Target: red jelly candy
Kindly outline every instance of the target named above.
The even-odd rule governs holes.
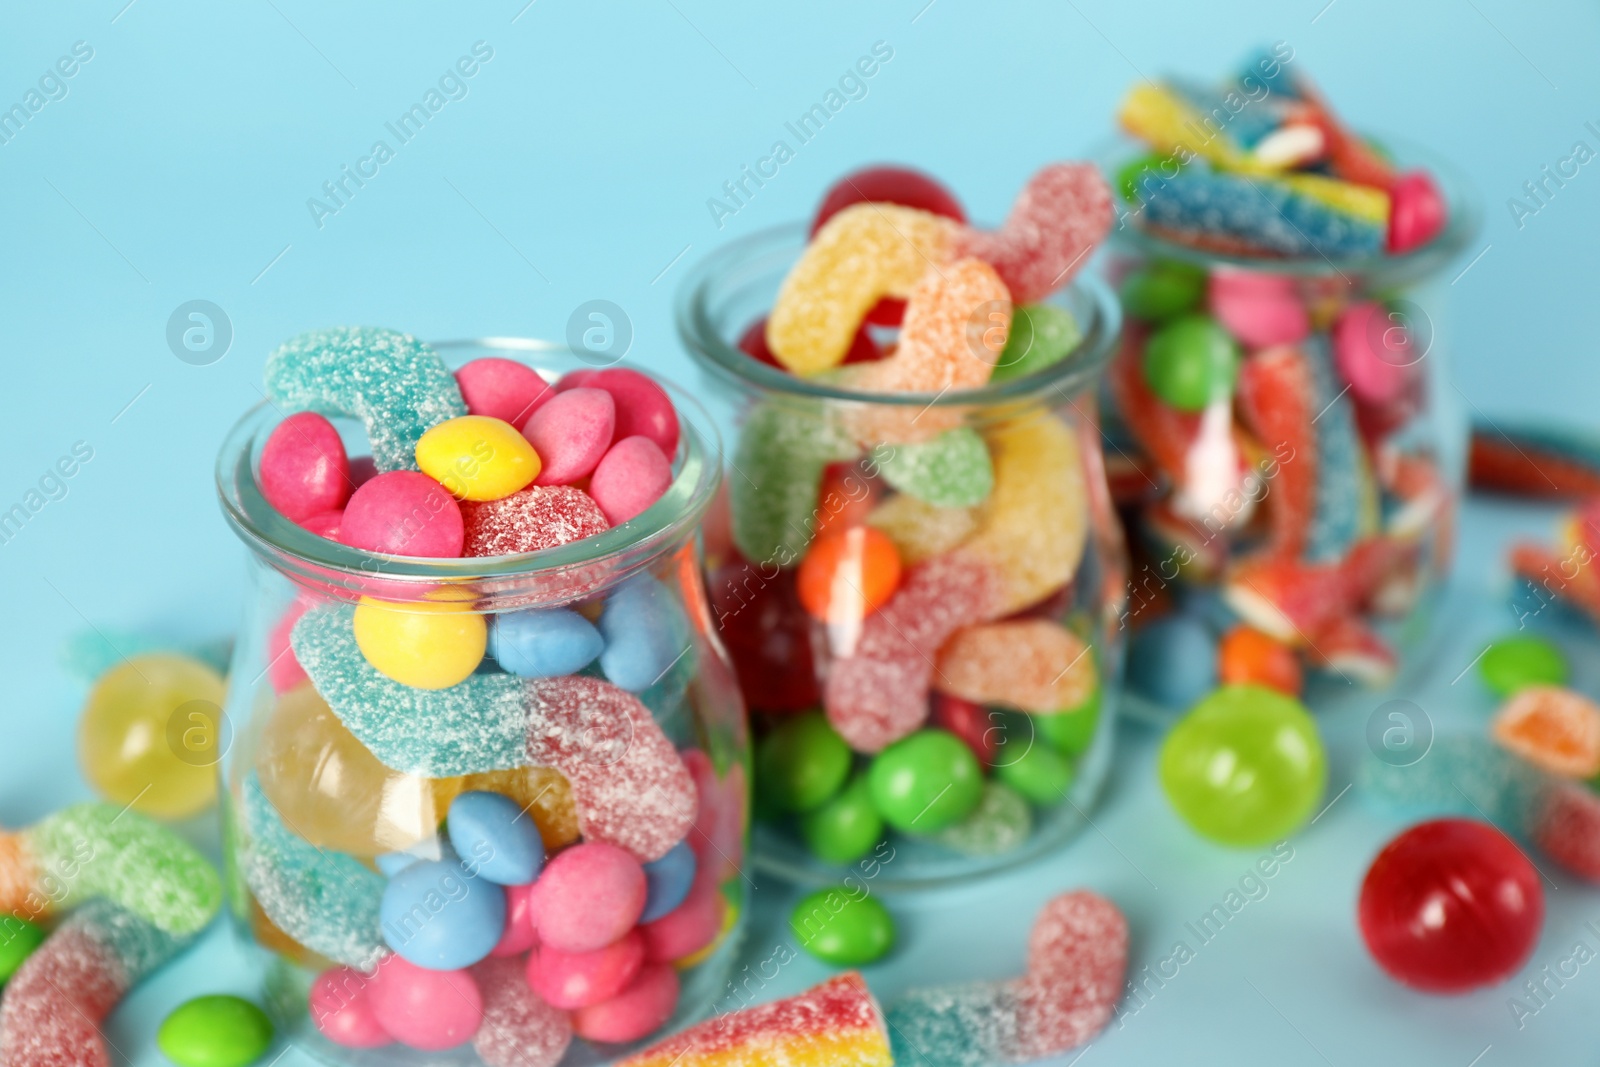
[[[752,323],[741,336],[737,344],[740,350],[760,362],[783,369],[779,362],[768,346],[766,339],[767,318],[763,316]],[[843,361],[847,364],[878,361],[882,358],[883,352],[871,338],[864,323],[858,330]],[[903,301],[895,301],[903,306]]]
[[[771,564],[755,565],[736,558],[711,574],[709,591],[721,639],[732,658],[745,699],[753,709],[768,712],[793,712],[815,706],[820,700],[811,640],[811,621],[799,600],[794,569],[779,570]]]
[[[813,236],[829,218],[846,207],[859,202],[887,202],[918,209],[964,223],[967,215],[954,194],[934,178],[914,169],[894,166],[873,166],[856,171],[841,178],[828,190],[813,220],[809,236]],[[886,297],[867,314],[865,322],[888,326],[899,326],[905,309],[905,300]]]
[[[1543,891],[1535,868],[1512,841],[1487,823],[1453,818],[1420,823],[1394,838],[1377,856],[1363,880],[1358,909],[1360,929],[1366,945],[1381,967],[1398,981],[1427,993],[1458,993],[1503,980],[1515,972],[1530,955],[1538,939],[1544,912]]]

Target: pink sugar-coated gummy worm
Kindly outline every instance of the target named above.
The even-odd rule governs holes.
[[[473,1040],[474,1051],[490,1067],[553,1067],[561,1061],[571,1043],[573,1026],[568,1015],[544,1002],[527,984],[523,959],[507,957],[484,960],[471,969],[483,997],[484,1020]]]
[[[456,371],[455,376],[469,414],[497,418],[519,428],[556,393],[534,369],[513,360],[489,357],[470,361]]]
[[[1266,349],[1247,358],[1240,371],[1237,400],[1246,421],[1262,446],[1278,461],[1265,502],[1270,525],[1268,551],[1292,558],[1300,556],[1306,547],[1315,515],[1319,460],[1314,422],[1319,414],[1312,368],[1303,352],[1290,346]]]
[[[1078,891],[1052,898],[1037,917],[1029,939],[1028,970],[1022,982],[1018,1032],[1020,1049],[1026,1059],[1043,1058],[1084,1044],[1109,1022],[1124,982],[1128,948],[1128,922],[1114,904],[1091,892]]]
[[[628,850],[643,863],[659,859],[688,834],[698,812],[695,784],[678,753],[646,707],[632,694],[598,678],[574,676],[530,681],[527,754],[530,764],[557,768],[570,782],[584,839],[607,842]]]
[[[881,609],[863,620],[854,648],[839,650],[829,667],[823,694],[827,719],[853,749],[873,754],[920,728],[929,713],[928,697],[937,651],[956,630],[988,618],[998,600],[1000,586],[997,576],[983,564],[946,555],[909,568],[899,589]]]
[[[1096,166],[1089,163],[1053,163],[1039,170],[1021,190],[1004,224],[996,231],[963,230],[956,239],[956,256],[973,256],[992,264],[1009,290],[1016,302],[1038,302],[1069,281],[1108,234],[1114,220],[1112,193]]]

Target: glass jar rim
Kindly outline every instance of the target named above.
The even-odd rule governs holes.
[[[267,398],[247,410],[230,429],[218,453],[215,470],[216,487],[226,520],[235,533],[258,555],[289,575],[324,587],[345,576],[359,583],[383,582],[386,589],[410,585],[420,594],[437,585],[514,579],[575,571],[632,551],[645,560],[687,538],[709,506],[721,479],[720,438],[707,412],[684,388],[621,359],[593,369],[624,367],[645,374],[667,391],[679,413],[680,439],[675,475],[663,496],[633,520],[587,538],[540,551],[488,557],[432,558],[392,555],[361,550],[319,536],[293,522],[266,501],[257,482],[254,461],[257,442],[280,412]],[[538,352],[561,353],[583,359],[566,345],[532,338],[487,337],[429,342],[452,366],[479,357],[516,358]]]
[[[1212,251],[1155,235],[1127,222],[1120,189],[1112,192],[1119,209],[1118,220],[1112,231],[1111,242],[1152,257],[1176,260],[1206,267],[1226,266],[1256,273],[1306,278],[1360,276],[1398,285],[1434,274],[1457,257],[1480,231],[1482,223],[1482,197],[1467,175],[1449,160],[1405,138],[1376,137],[1401,169],[1425,169],[1437,184],[1448,209],[1446,228],[1425,244],[1400,255],[1382,254],[1331,258],[1319,254],[1307,256],[1255,256]],[[1101,143],[1092,155],[1113,182],[1121,167],[1152,152],[1126,135],[1116,135]]]
[[[1026,402],[1045,395],[1074,395],[1094,385],[1117,346],[1122,323],[1120,305],[1111,289],[1098,276],[1081,269],[1068,284],[1043,302],[1059,302],[1062,293],[1075,290],[1086,295],[1091,312],[1088,322],[1078,323],[1083,336],[1068,357],[1036,373],[977,388],[936,393],[859,390],[812,378],[799,377],[754,359],[721,334],[709,309],[714,285],[737,274],[794,259],[793,253],[804,246],[808,225],[801,221],[765,228],[725,244],[699,260],[680,283],[675,300],[675,319],[680,338],[698,362],[738,385],[809,400],[866,403],[883,406],[972,408]]]

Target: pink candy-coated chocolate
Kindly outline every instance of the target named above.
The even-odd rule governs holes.
[[[560,378],[554,387],[557,392],[564,392],[576,388],[594,387],[593,382],[594,377],[602,372],[599,368],[570,370]]]
[[[728,904],[707,868],[698,867],[695,881],[683,903],[663,917],[641,927],[646,957],[651,963],[668,963],[693,954],[711,943],[722,929]]]
[[[616,405],[610,393],[598,388],[574,388],[560,393],[531,416],[521,431],[539,456],[542,466],[534,484],[540,486],[569,484],[591,474],[612,443],[616,422]]]
[[[349,461],[342,440],[331,422],[320,414],[302,412],[285,418],[272,432],[263,447],[259,470],[259,485],[268,502],[293,521],[300,522],[315,514],[340,508],[348,497],[351,487]]]
[[[669,459],[675,455],[680,434],[680,426],[675,408],[668,394],[651,378],[634,370],[618,367],[598,371],[586,375],[581,383],[582,387],[602,389],[611,394],[616,404],[615,436],[618,440],[637,435],[649,437]]]
[[[1347,308],[1336,321],[1332,332],[1335,366],[1357,400],[1366,404],[1381,405],[1393,402],[1403,395],[1416,372],[1417,359],[1409,335],[1403,324],[1393,320],[1382,305],[1374,302],[1362,302]]]
[[[645,960],[645,940],[636,928],[615,942],[592,952],[570,953],[545,945],[530,955],[527,968],[527,980],[532,989],[551,1006],[566,1010],[575,1010],[610,999],[620,993],[638,973]]]
[[[635,695],[600,679],[580,675],[530,681],[528,756],[530,765],[554,767],[567,777],[573,791],[580,829],[587,842],[608,842],[628,851],[642,863],[661,858],[688,834],[696,816],[697,800],[694,779],[650,712]],[[599,947],[621,935],[620,930],[586,947]],[[543,936],[543,896],[538,901]],[[542,885],[549,876],[548,867],[537,884]]]
[[[266,652],[268,659],[267,673],[270,682],[276,692],[282,694],[307,680],[308,676],[295,655],[290,644],[290,636],[294,625],[314,602],[306,597],[298,597],[285,612],[269,633]]]
[[[464,970],[452,971],[430,970],[419,967],[396,955],[384,960],[371,980],[369,994],[375,1020],[394,1038],[412,1048],[428,1051],[437,1051],[455,1047],[471,1039],[483,1022],[484,1008],[481,993],[471,974]]]
[[[1390,254],[1402,254],[1426,244],[1443,230],[1447,221],[1447,209],[1444,197],[1429,174],[1420,170],[1405,173],[1396,178],[1389,188],[1391,206],[1387,245]]]
[[[469,414],[492,417],[519,427],[540,407],[555,395],[548,383],[534,370],[513,360],[489,357],[477,359],[464,364],[455,375]]]
[[[1208,283],[1208,303],[1213,314],[1229,332],[1243,344],[1251,348],[1298,343],[1310,334],[1309,315],[1292,278],[1244,271],[1219,270],[1212,273]]]
[[[533,883],[504,887],[506,903],[506,920],[502,937],[489,954],[493,957],[518,956],[534,947],[538,940],[534,909]]]
[[[615,1043],[629,1042],[643,1038],[661,1027],[671,1015],[678,999],[679,983],[676,969],[664,964],[647,964],[624,991],[612,999],[580,1009],[573,1016],[574,1030],[581,1036],[592,1041]]]
[[[474,1050],[488,1067],[556,1067],[561,1061],[572,1039],[572,1024],[566,1013],[547,1004],[528,987],[521,959],[488,959],[474,966],[471,972],[480,987],[484,1003],[484,1021],[474,1040]]]
[[[540,945],[569,953],[587,953],[599,950],[623,937],[638,921],[646,902],[647,882],[640,862],[623,849],[601,841],[577,844],[557,854],[544,869],[536,883],[536,913]]]
[[[1017,198],[1004,225],[996,231],[965,230],[957,245],[955,256],[974,256],[994,266],[1017,303],[1039,301],[1063,285],[1088,261],[1090,252],[1107,236],[1114,218],[1111,192],[1096,166],[1088,163],[1058,163],[1044,167],[1032,177]]]
[[[342,543],[368,551],[416,557],[461,557],[465,535],[462,512],[454,497],[432,478],[418,472],[396,471],[377,475],[354,492],[345,509],[340,531]]]
[[[301,521],[300,525],[308,531],[320,537],[338,542],[343,521],[343,510],[336,510],[320,512]]]
[[[392,1043],[394,1039],[377,1019],[372,1005],[371,978],[350,967],[336,967],[324,972],[314,981],[309,996],[309,1014],[318,1031],[331,1042],[345,1048],[367,1049],[381,1047]]]
[[[1105,1027],[1122,990],[1127,961],[1128,929],[1124,916],[1113,904],[1088,891],[1076,891],[1051,899],[1037,917],[1029,940],[1027,973],[1021,984],[1017,1040],[1026,1060],[1046,1057],[1081,1045]]]
[[[365,484],[377,475],[378,471],[374,457],[366,455],[353,458],[349,461],[352,490]]]
[[[654,441],[647,437],[635,435],[618,440],[599,462],[590,481],[589,493],[611,524],[619,525],[644,512],[666,492],[672,481],[672,471],[667,457]]]
[[[465,502],[461,509],[464,523],[464,555],[479,557],[531,552],[559,546],[604,532],[611,525],[595,501],[581,489],[570,486],[531,486],[501,499],[484,502]]]

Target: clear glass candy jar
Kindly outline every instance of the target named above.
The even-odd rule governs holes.
[[[1110,274],[1119,286],[1127,327],[1105,380],[1109,479],[1130,540],[1128,712],[1163,720],[1180,713],[1220,682],[1254,682],[1292,691],[1390,683],[1404,663],[1420,658],[1450,565],[1465,461],[1466,425],[1447,378],[1442,313],[1450,266],[1477,229],[1474,205],[1455,173],[1434,159],[1425,161],[1446,213],[1442,229],[1420,246],[1394,254],[1378,243],[1364,255],[1266,254],[1167,228],[1168,160],[1128,151],[1108,167],[1121,174],[1127,210],[1111,241]],[[1248,206],[1276,219],[1267,199]],[[1282,215],[1283,230],[1307,239]],[[1141,189],[1158,207],[1139,203]]]
[[[268,505],[259,478],[262,446],[282,415],[266,403],[245,414],[222,447],[216,475],[226,518],[251,551],[252,594],[233,662],[226,717],[234,733],[223,767],[231,908],[241,931],[273,954],[268,1001],[279,1026],[320,1058],[340,1063],[587,1064],[607,1061],[644,1038],[617,991],[649,1001],[656,1031],[688,1022],[722,990],[746,912],[747,738],[742,702],[704,597],[696,531],[719,483],[716,434],[692,400],[667,386],[680,415],[681,435],[667,493],[636,518],[586,539],[523,555],[427,559],[367,553],[311,534]],[[482,662],[453,685],[411,674],[416,658],[376,667],[365,642],[372,633],[430,626],[442,616],[477,635]],[[614,871],[627,893],[649,892],[614,939],[595,925],[561,949],[565,959],[542,956],[543,985],[530,985],[536,936],[554,908],[577,919],[618,914],[577,895],[571,870]],[[571,353],[529,341],[437,346],[451,364],[489,355],[523,361],[548,378],[587,366]],[[363,440],[359,423],[335,421],[353,455]],[[574,656],[566,620],[596,643]],[[559,866],[570,880],[558,901],[546,882]],[[482,958],[486,924],[495,949]]]
[[[1110,761],[1122,647],[1119,628],[1125,573],[1122,545],[1104,479],[1095,406],[1095,386],[1118,333],[1118,311],[1107,289],[1087,279],[1056,294],[1047,311],[1023,318],[1071,351],[1046,369],[940,395],[858,390],[844,376],[800,378],[758,361],[740,348],[740,339],[771,307],[779,285],[806,244],[803,228],[759,233],[710,255],[685,282],[678,303],[679,335],[716,384],[733,443],[727,453],[727,508],[707,523],[710,601],[754,719],[757,863],[791,879],[814,882],[869,878],[875,888],[911,888],[977,877],[1055,849],[1081,827],[1103,784]],[[878,343],[894,344],[893,331],[878,330]]]

